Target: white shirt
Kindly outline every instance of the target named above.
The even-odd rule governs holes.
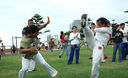
[[[106,47],[110,38],[111,38],[112,30],[112,28],[110,27],[97,27],[99,28],[95,28],[94,31],[96,32],[95,39],[101,43],[103,45],[105,46],[103,47]]]
[[[46,42],[43,44],[46,46],[48,46],[48,43]]]
[[[119,30],[122,31],[123,35],[126,35],[127,33],[128,32],[124,29],[125,30],[121,29]],[[127,42],[127,37],[123,37],[123,43]]]
[[[81,34],[77,33],[74,34],[73,31],[71,34],[70,32],[69,40],[71,40],[71,45],[80,44],[79,39],[80,39],[80,35]],[[74,40],[74,37],[78,34],[78,35]]]

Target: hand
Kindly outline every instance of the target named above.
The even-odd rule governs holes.
[[[128,34],[126,34],[126,37],[128,37]]]
[[[47,24],[51,23],[50,22],[50,18],[48,17],[46,18],[48,19]]]
[[[75,39],[78,35],[78,32],[74,37]]]
[[[30,50],[30,52],[35,52],[36,48],[35,47],[31,47]]]

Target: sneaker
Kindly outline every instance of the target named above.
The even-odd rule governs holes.
[[[86,26],[87,14],[83,14],[81,17],[81,26],[84,28]]]
[[[92,59],[93,57],[92,56],[88,59]]]
[[[35,69],[31,71],[33,71],[33,72],[38,70]]]
[[[103,63],[104,63],[107,61],[105,60],[100,61]]]
[[[54,76],[56,77],[52,77],[54,78],[58,78],[58,76]]]
[[[71,63],[67,63],[67,65],[73,64]]]
[[[60,58],[61,58],[60,54],[59,57]]]

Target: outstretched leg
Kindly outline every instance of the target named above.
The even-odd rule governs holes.
[[[38,63],[43,67],[44,67],[47,72],[54,78],[55,78],[58,72],[46,62],[40,53],[38,51],[38,55],[37,53],[33,58],[33,60],[34,60]]]

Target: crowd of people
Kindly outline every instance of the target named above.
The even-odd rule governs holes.
[[[91,23],[91,26],[88,25],[87,20],[87,15],[85,14],[83,14],[81,18],[81,28],[82,26],[84,36],[85,36],[88,47],[91,49],[92,53],[91,60],[92,58],[92,64],[91,77],[89,78],[98,78],[99,74],[100,59],[103,63],[107,61],[105,61],[105,57],[103,52],[107,45],[110,40],[110,38],[113,42],[113,56],[111,61],[114,62],[116,61],[116,55],[118,48],[119,50],[119,55],[118,62],[120,62],[120,63],[124,60],[126,60],[126,57],[128,53],[128,43],[127,39],[128,37],[127,30],[125,30],[125,24],[126,23],[116,24],[113,26],[112,27],[109,21],[109,20],[103,17],[97,19],[96,24],[95,23]],[[53,39],[49,39],[51,40],[48,42],[46,41],[40,46],[37,44],[41,44],[40,41],[39,37],[38,39],[39,31],[42,29],[47,26],[50,22],[50,18],[48,16],[48,21],[44,24],[38,27],[35,25],[34,24],[32,19],[28,20],[28,24],[27,26],[23,28],[22,34],[22,38],[20,44],[20,53],[23,54],[22,61],[22,67],[19,72],[19,78],[25,78],[26,72],[32,71],[36,71],[35,66],[35,62],[39,63],[51,76],[53,78],[58,78],[57,73],[58,75],[58,71],[51,66],[45,61],[43,57],[40,53],[39,50],[51,50],[51,52],[53,52],[55,44]],[[58,47],[57,45],[58,50],[60,48],[60,44],[62,49],[62,50],[58,56],[60,58],[62,58],[63,55],[66,50],[66,57],[68,58],[67,65],[71,65],[73,61],[74,55],[74,54],[76,55],[76,59],[75,63],[77,64],[81,63],[79,62],[80,44],[80,38],[81,40],[80,34],[77,30],[77,26],[73,26],[72,28],[72,32],[70,34],[64,33],[62,30],[60,33],[60,42]],[[0,49],[1,51],[0,55],[0,59],[1,61],[1,57],[2,51],[4,51],[1,47]],[[0,43],[2,43],[2,39],[0,37]],[[68,49],[68,47],[70,44],[70,49]]]

